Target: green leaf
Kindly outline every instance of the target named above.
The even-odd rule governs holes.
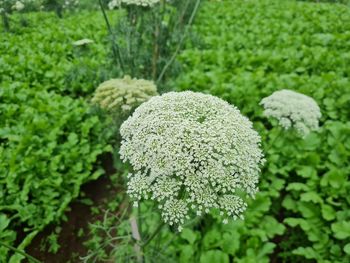
[[[298,209],[305,218],[319,218],[320,216],[320,210],[318,206],[312,203],[308,202],[302,202],[302,201],[297,203],[297,207]]]
[[[203,253],[202,254],[200,258],[200,263],[214,263],[212,262],[219,263],[229,263],[229,256],[225,253],[219,250],[210,250]]]
[[[237,232],[225,233],[223,234],[222,238],[222,242],[220,247],[222,248],[222,251],[228,254],[233,255],[237,252],[240,246],[240,235],[238,231]]]
[[[347,180],[346,177],[345,173],[341,170],[336,168],[333,168],[333,169],[329,171],[325,174],[321,180],[321,185],[325,186],[328,185],[332,186],[334,188],[338,189],[344,186]]]
[[[303,166],[299,168],[298,169],[297,171],[298,175],[299,175],[304,178],[313,178],[317,177],[317,172],[315,168],[310,166]]]
[[[221,234],[216,228],[212,228],[214,229],[209,230],[205,235],[203,239],[203,245],[205,249],[209,249],[211,248],[218,247],[219,244],[221,240]]]
[[[303,256],[308,259],[318,259],[319,257],[318,253],[312,248],[310,247],[300,247],[298,248],[293,250],[292,253],[296,255],[300,255]]]
[[[1,233],[5,231],[5,230],[8,226],[10,222],[10,218],[9,220],[6,215],[2,214],[0,214],[0,236],[1,238]]]
[[[346,254],[350,255],[350,243],[349,243],[345,245],[343,249]]]
[[[296,211],[297,211],[297,205],[295,199],[294,201],[290,195],[287,195],[284,199],[282,203],[282,206],[289,210]]]
[[[289,184],[288,185],[286,189],[288,190],[301,191],[308,191],[309,189],[309,188],[306,184],[300,183],[291,183]]]
[[[271,242],[268,242],[264,244],[262,248],[258,251],[258,258],[262,259],[265,255],[267,255],[271,254],[274,250],[274,249],[276,246],[276,244]]]
[[[300,199],[301,201],[317,203],[323,203],[323,200],[322,199],[316,192],[312,191],[311,192],[303,193],[300,195]]]
[[[332,224],[331,226],[332,232],[333,230],[334,235],[337,239],[341,239],[342,240],[350,237],[350,221],[340,221],[342,222],[337,222]]]
[[[193,246],[189,245],[185,245],[180,247],[180,252],[181,250],[179,261],[180,263],[184,263],[191,262],[193,260],[194,252]]]
[[[329,221],[333,220],[334,218],[335,220],[336,214],[336,213],[332,206],[324,204],[322,206],[322,210],[321,210],[323,218]]]
[[[181,237],[186,240],[192,245],[197,240],[198,236],[198,234],[191,230],[187,228],[184,228],[182,232],[181,233]]]
[[[311,227],[308,221],[304,219],[300,218],[286,218],[285,220],[284,218],[284,223],[293,227],[297,226],[298,225],[305,231],[307,231],[311,229]]]

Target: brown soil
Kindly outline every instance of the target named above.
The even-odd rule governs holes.
[[[99,218],[90,211],[90,206],[76,200],[70,206],[70,210],[66,214],[67,221],[60,224],[61,229],[58,240],[60,247],[56,254],[48,252],[48,248],[40,249],[42,243],[55,229],[59,225],[49,225],[44,231],[37,235],[30,245],[26,248],[26,252],[44,263],[70,263],[80,262],[79,257],[86,256],[87,250],[83,243],[87,240],[88,226],[89,223],[94,221]],[[113,165],[113,159],[111,155],[106,155],[101,158],[103,166],[106,172],[103,176],[96,180],[83,185],[81,189],[85,194],[84,198],[90,198],[93,202],[93,206],[103,207],[103,205],[116,196],[119,186],[111,184],[110,175],[115,174],[116,171]],[[78,235],[79,230],[83,230],[85,234],[80,237]]]

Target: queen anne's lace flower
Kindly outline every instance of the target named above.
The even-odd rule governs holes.
[[[277,119],[279,123],[284,129],[288,129],[293,128],[297,131],[300,136],[304,137],[310,133],[310,131],[316,131],[319,127],[319,119],[321,118],[321,114],[320,109],[318,105],[312,98],[302,94],[289,90],[281,90],[275,92],[271,95],[263,99],[260,103],[264,108],[264,115],[268,117],[273,117]]]
[[[74,46],[83,46],[88,45],[94,43],[94,41],[90,39],[82,39],[78,40],[74,42],[73,43]]]
[[[153,82],[141,79],[132,79],[128,76],[126,76],[122,79],[113,79],[103,82],[96,90],[91,102],[98,104],[102,108],[108,111],[112,112],[116,114],[127,114],[138,106],[142,103],[146,101],[153,96],[158,95],[156,87]]]
[[[12,7],[13,10],[20,11],[24,9],[25,7],[25,5],[20,1],[16,1],[14,5]]]
[[[120,151],[121,157],[124,161],[129,161],[136,173],[129,175],[128,190],[129,195],[136,201],[143,199],[151,199],[157,201],[164,221],[172,225],[178,225],[180,230],[189,213],[199,215],[209,212],[213,209],[217,209],[224,217],[224,223],[230,217],[234,219],[241,216],[246,207],[245,199],[247,195],[254,196],[257,191],[257,186],[260,170],[260,166],[264,161],[262,152],[260,148],[260,136],[252,129],[252,124],[237,108],[214,96],[188,91],[184,92],[172,92],[159,96],[154,97],[137,108],[132,116],[122,124],[120,132],[123,139]]]
[[[109,9],[113,9],[120,6],[121,4],[130,5],[134,5],[147,7],[150,6],[150,7],[160,2],[160,0],[111,0],[108,5]]]

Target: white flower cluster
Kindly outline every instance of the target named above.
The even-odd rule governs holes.
[[[11,13],[17,11],[17,12],[24,11],[24,10],[27,11],[38,10],[40,5],[42,4],[42,0],[0,0],[0,14],[5,13]]]
[[[228,217],[235,219],[241,216],[247,205],[243,200],[249,195],[253,197],[257,191],[257,185],[261,166],[264,161],[263,154],[260,147],[260,138],[257,132],[253,130],[251,122],[241,114],[237,108],[214,96],[187,91],[185,92],[170,92],[163,95],[154,97],[137,108],[132,116],[127,119],[121,126],[122,143],[120,151],[122,160],[131,162],[135,173],[128,176],[128,194],[137,202],[143,199],[151,199],[157,202],[164,221],[172,225],[178,225],[180,230],[182,225],[190,214],[200,215],[214,209],[219,210],[226,224]]]
[[[158,95],[157,90],[155,85],[152,81],[148,81],[143,79],[131,79],[130,76],[126,76],[122,79],[112,79],[104,82],[97,88],[91,102],[98,104],[102,108],[115,114],[128,114],[134,109],[142,103],[146,101],[153,96]]]
[[[79,40],[78,40],[74,42],[73,43],[74,46],[84,46],[94,43],[94,41],[90,39],[81,39]]]
[[[146,7],[151,7],[156,4],[160,2],[160,0],[113,0],[108,3],[108,7],[109,9],[113,9],[122,5],[122,4],[129,5],[134,5]]]
[[[25,5],[20,1],[16,1],[14,5],[12,7],[13,10],[20,11],[24,9],[25,7]]]
[[[62,8],[65,9],[70,9],[78,6],[79,4],[79,0],[65,0],[63,3]]]
[[[319,119],[321,118],[321,114],[320,109],[318,105],[312,98],[305,95],[296,92],[291,90],[280,90],[275,92],[271,95],[263,99],[260,103],[264,108],[264,115],[268,117],[273,117],[277,119],[282,127],[286,129],[294,128],[302,138],[310,133],[310,131],[316,131],[319,127]]]

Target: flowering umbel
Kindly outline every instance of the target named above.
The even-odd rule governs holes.
[[[214,96],[188,91],[184,92],[170,92],[163,95],[154,97],[137,108],[132,116],[127,119],[121,126],[122,145],[120,150],[121,158],[125,161],[129,161],[133,167],[134,173],[128,175],[128,194],[137,202],[143,199],[151,199],[157,201],[163,219],[167,224],[181,226],[191,214],[200,215],[208,212],[212,209],[217,209],[224,218],[225,223],[229,217],[235,219],[241,216],[247,206],[244,200],[249,196],[254,196],[257,191],[257,185],[261,166],[264,161],[260,145],[260,138],[257,132],[253,130],[251,122],[241,114],[237,108]]]
[[[268,117],[272,117],[277,119],[282,127],[286,129],[294,128],[301,137],[304,137],[310,133],[310,131],[316,131],[319,127],[319,119],[321,118],[321,114],[320,109],[317,103],[310,97],[300,93],[290,90],[283,89],[275,92],[271,95],[263,99],[260,103],[264,108],[264,115]]]
[[[128,76],[126,76],[122,79],[112,79],[104,82],[97,88],[91,102],[98,104],[102,108],[108,111],[112,112],[116,114],[128,114],[134,109],[142,103],[146,101],[153,96],[158,95],[157,90],[155,85],[152,81],[148,81],[143,79],[132,79]]]
[[[108,5],[109,9],[113,9],[117,7],[118,7],[123,4],[128,5],[133,5],[147,7],[151,7],[156,4],[160,2],[160,0],[111,0]]]

